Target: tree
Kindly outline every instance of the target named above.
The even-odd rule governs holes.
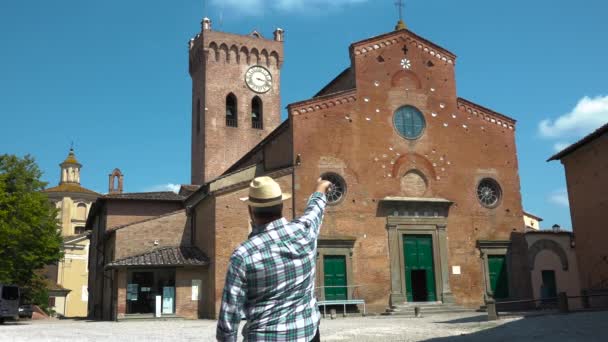
[[[45,194],[41,192],[47,184],[40,180],[42,173],[32,157],[28,155],[22,158],[12,155],[0,155],[0,283],[11,284],[31,288],[34,296],[39,292],[43,292],[40,269],[47,265],[57,262],[62,256],[62,239],[58,228],[57,209],[52,206]]]

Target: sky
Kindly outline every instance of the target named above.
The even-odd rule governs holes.
[[[81,174],[82,185],[101,193],[107,192],[108,174],[117,166],[125,174],[125,191],[132,192],[172,189],[190,180],[190,141],[191,81],[188,74],[188,40],[199,32],[201,17],[210,16],[216,30],[246,34],[256,29],[269,38],[277,26],[286,31],[281,97],[283,105],[309,98],[349,64],[348,49],[351,43],[390,31],[394,28],[398,15],[393,0],[179,0],[171,1],[149,0],[64,0],[60,1],[0,0],[0,154],[34,155],[44,173],[43,177],[52,187],[59,182],[59,164],[66,156],[72,142],[83,168]],[[479,0],[405,0],[405,20],[410,30],[457,54],[456,78],[458,95],[517,119],[516,138],[524,209],[545,219],[541,226],[548,228],[556,223],[567,229],[571,226],[563,167],[559,162],[545,162],[550,156],[608,121],[608,68],[605,64],[608,3],[604,1],[528,0],[495,1]]]

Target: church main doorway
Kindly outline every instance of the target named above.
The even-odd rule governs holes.
[[[437,301],[435,282],[434,262],[433,253],[432,235],[403,235],[403,244],[406,284],[406,293],[408,302],[428,302]]]

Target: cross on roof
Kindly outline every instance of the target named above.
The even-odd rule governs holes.
[[[401,20],[403,20],[403,11],[405,6],[404,1],[405,0],[398,0],[395,3],[395,7],[396,5],[398,12],[400,21]]]

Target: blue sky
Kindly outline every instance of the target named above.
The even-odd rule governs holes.
[[[107,192],[107,176],[113,168],[120,167],[125,175],[125,190],[130,192],[164,189],[171,184],[188,183],[190,178],[190,140],[189,129],[191,84],[187,70],[187,41],[200,30],[200,20],[205,14],[213,19],[215,29],[244,34],[256,29],[269,37],[276,26],[286,29],[285,62],[282,74],[282,105],[308,98],[348,65],[348,47],[350,43],[392,30],[397,18],[393,0],[209,0],[205,6],[201,0],[162,1],[158,0],[64,0],[60,1],[2,0],[0,6],[0,115],[3,129],[0,135],[0,153],[29,154],[35,156],[51,185],[58,183],[59,164],[65,157],[73,139],[78,157],[83,164],[82,181],[84,186],[100,192]],[[556,223],[570,228],[563,168],[558,162],[545,162],[557,149],[571,143],[608,120],[608,69],[606,65],[608,22],[603,17],[608,11],[608,2],[599,0],[580,2],[560,0],[510,1],[466,0],[406,0],[405,20],[412,31],[448,49],[457,55],[457,82],[459,95],[517,119],[517,141],[522,193],[525,209],[545,218],[544,228]]]

